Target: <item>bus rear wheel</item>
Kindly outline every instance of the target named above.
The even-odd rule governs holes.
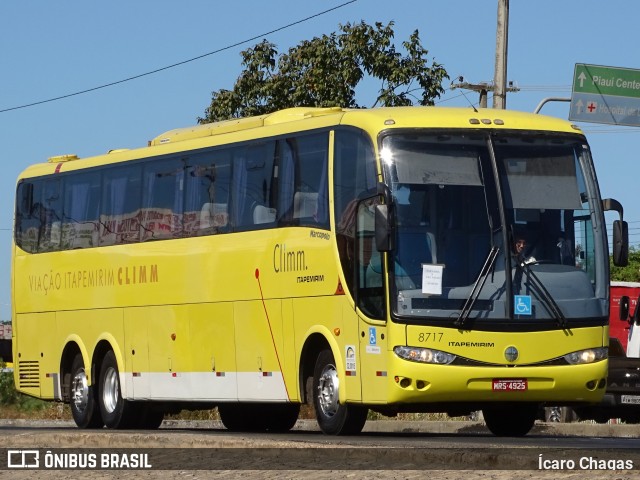
[[[340,381],[331,350],[322,350],[318,356],[314,370],[313,385],[313,400],[318,424],[323,433],[331,435],[347,435],[360,433],[367,419],[368,409],[357,405],[343,404],[339,402]]]
[[[248,432],[259,432],[263,431],[278,432],[285,432],[290,430],[295,424],[298,418],[300,408],[300,404],[262,404],[242,403],[218,404],[218,413],[223,424],[229,431]]]
[[[76,424],[80,428],[100,428],[104,425],[96,397],[96,389],[95,385],[89,386],[83,359],[81,354],[78,353],[72,362],[70,380],[70,406],[73,418]]]
[[[534,424],[538,414],[538,404],[510,404],[501,406],[500,405],[482,410],[485,422],[488,428],[494,435],[502,437],[519,437],[524,436],[530,431]]]
[[[99,380],[100,386],[98,397],[102,419],[108,428],[117,429],[122,429],[131,428],[137,426],[135,421],[136,413],[133,403],[124,399],[121,392],[119,373],[115,356],[113,352],[109,351],[105,356],[102,363]]]
[[[151,430],[158,429],[164,420],[165,412],[154,408],[151,402],[136,402],[131,405],[132,409],[136,405],[137,415],[137,420],[131,425],[138,428]]]

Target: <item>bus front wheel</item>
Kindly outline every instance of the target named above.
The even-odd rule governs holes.
[[[485,422],[487,427],[494,435],[502,437],[519,437],[524,436],[530,431],[534,424],[538,414],[538,404],[517,404],[501,405],[497,404],[495,407],[487,408],[482,410]]]
[[[318,424],[323,433],[331,435],[346,435],[360,433],[367,419],[368,409],[364,407],[350,404],[341,404],[339,400],[340,382],[333,355],[330,350],[323,350],[318,356],[314,370],[313,385],[313,400]]]
[[[105,356],[103,360],[99,378],[100,386],[98,398],[102,417],[104,423],[108,428],[119,429],[130,428],[134,426],[135,415],[133,403],[124,399],[121,392],[119,373],[115,356],[113,352],[109,351]]]
[[[70,406],[73,418],[76,424],[80,428],[100,428],[104,425],[102,420],[100,411],[96,397],[96,389],[95,385],[89,386],[82,355],[78,353],[73,360],[71,368],[70,389]]]

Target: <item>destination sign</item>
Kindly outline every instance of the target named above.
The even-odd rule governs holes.
[[[640,126],[640,70],[582,64],[575,64],[569,119],[575,121],[634,126]]]

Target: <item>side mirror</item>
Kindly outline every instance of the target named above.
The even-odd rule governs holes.
[[[617,266],[627,266],[628,262],[628,225],[626,221],[617,220],[613,222],[613,263]]]
[[[623,207],[617,200],[610,198],[602,199],[602,206],[604,211],[614,211],[618,212],[620,219],[613,222],[613,263],[617,266],[627,266],[628,262],[628,225],[623,219]]]
[[[390,205],[386,204],[381,205],[376,205],[375,210],[375,238],[377,251],[386,252],[393,250],[393,225]]]
[[[629,320],[629,297],[627,296],[623,296],[620,298],[619,307],[620,305],[619,312],[619,320],[624,321],[626,321],[625,322]]]

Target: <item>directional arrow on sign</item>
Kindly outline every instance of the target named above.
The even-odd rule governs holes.
[[[581,72],[579,76],[578,75],[578,79],[580,82],[580,86],[581,88],[584,87],[584,80],[588,79],[584,72]]]

